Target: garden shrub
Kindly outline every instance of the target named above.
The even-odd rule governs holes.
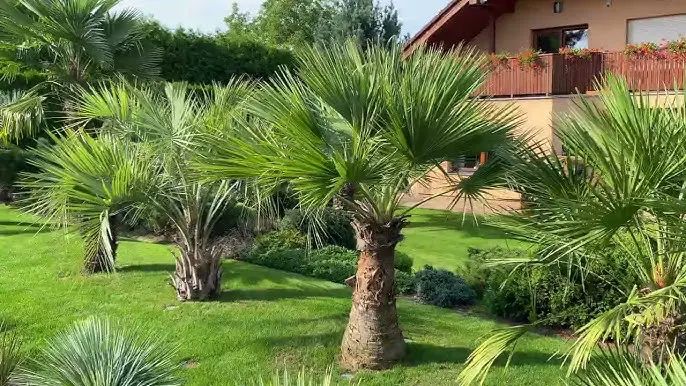
[[[424,303],[446,308],[451,308],[457,306],[473,304],[476,298],[476,294],[462,278],[449,271],[437,269],[430,266],[425,266],[424,269],[415,274],[417,298]]]
[[[411,273],[406,272],[396,269],[395,272],[395,276],[396,294],[407,295],[414,294],[416,289],[415,276]]]
[[[306,234],[316,232],[321,239],[321,243],[325,245],[335,245],[350,249],[356,249],[356,238],[354,230],[352,226],[350,217],[344,212],[331,208],[325,208],[319,217],[317,222],[310,216],[306,216],[302,209],[296,208],[287,211],[279,223],[279,229],[294,229]]]
[[[410,274],[412,271],[413,264],[413,260],[410,256],[403,252],[395,251],[394,266],[397,270]]]
[[[250,252],[243,256],[243,260],[250,263],[340,283],[344,283],[347,278],[355,275],[357,268],[358,252],[334,245],[327,246],[320,249],[307,251],[303,246],[304,240],[302,235],[283,230],[269,233],[258,238],[260,245],[256,244]],[[407,272],[395,269],[397,293],[407,294],[413,293],[415,285],[413,275]],[[299,244],[302,246],[293,249],[283,248],[283,245],[291,243],[292,240],[294,245]]]
[[[0,146],[0,202],[11,200],[11,196],[20,173],[28,171],[29,166],[26,160],[25,151],[15,146],[5,148]]]
[[[299,249],[303,249],[307,247],[307,240],[305,236],[296,230],[290,229],[283,229],[274,231],[258,236],[255,240],[251,254],[262,254],[268,251]]]
[[[506,257],[520,258],[530,253],[522,250],[507,250],[500,248],[485,250],[471,249],[469,261],[461,272],[469,284],[482,299],[485,307],[492,314],[515,321],[526,322],[539,322],[550,327],[579,328],[601,313],[610,309],[623,301],[624,296],[618,288],[630,288],[635,281],[629,273],[626,261],[616,250],[610,248],[603,259],[593,261],[587,269],[595,274],[583,274],[577,269],[569,270],[562,266],[544,266],[520,268],[513,271],[511,267],[505,268],[491,268],[485,267],[487,261]]]

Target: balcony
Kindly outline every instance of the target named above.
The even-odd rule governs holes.
[[[486,83],[480,91],[481,94],[496,97],[513,97],[561,95],[595,92],[594,80],[607,72],[626,77],[632,90],[653,91],[672,90],[676,87],[683,90],[685,82],[686,59],[682,57],[630,57],[621,52],[616,53],[594,53],[587,57],[569,56],[562,54],[541,54],[534,68],[530,67],[520,66],[517,58],[507,58],[492,66],[491,72]]]

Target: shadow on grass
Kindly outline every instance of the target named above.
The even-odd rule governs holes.
[[[21,228],[19,229],[4,229],[0,228],[0,236],[10,236],[28,234],[48,233],[55,230],[43,224],[14,221],[0,221],[0,227],[4,227]]]
[[[216,301],[222,302],[247,301],[270,301],[286,299],[325,298],[332,298],[345,299],[350,298],[350,292],[344,289],[336,290],[337,289],[311,288],[270,288],[268,289],[233,289],[224,291]]]
[[[427,364],[462,364],[466,362],[473,349],[464,347],[439,346],[425,343],[412,342],[407,345],[407,355],[404,364],[408,366],[417,366]],[[516,351],[513,356],[509,366],[515,366],[538,365],[547,363],[553,365],[560,365],[560,362],[556,360],[550,360],[550,354],[542,352],[520,352]],[[503,355],[493,365],[503,367],[507,364],[507,355]]]
[[[162,272],[173,273],[175,270],[175,264],[142,264],[140,265],[129,265],[118,268],[117,272],[121,273],[136,272],[144,272],[149,273]]]

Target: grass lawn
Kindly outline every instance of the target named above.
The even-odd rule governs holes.
[[[217,302],[179,304],[169,284],[168,273],[175,269],[169,246],[133,241],[121,242],[117,274],[86,277],[79,274],[81,253],[79,239],[59,232],[43,232],[36,235],[37,228],[15,210],[0,208],[0,319],[23,338],[30,355],[43,345],[45,340],[72,323],[95,315],[109,318],[124,325],[138,325],[162,335],[169,344],[178,346],[177,360],[196,360],[198,365],[182,370],[188,386],[232,385],[260,373],[268,375],[284,366],[294,370],[305,367],[321,373],[335,362],[350,306],[350,291],[341,285],[236,262],[226,262],[224,268],[224,294]],[[399,303],[400,324],[410,342],[406,361],[389,371],[357,374],[363,385],[453,385],[463,363],[480,336],[497,326],[495,322],[401,299]],[[548,357],[564,345],[560,339],[535,335],[520,343],[510,368],[506,370],[499,364],[488,380],[489,385],[559,385],[559,362],[548,362]],[[450,264],[450,253],[441,253],[442,248],[458,254],[456,240],[449,240],[450,227],[434,225],[421,228],[414,224],[403,247],[413,250],[415,259],[441,258],[440,262]],[[416,239],[420,229],[438,235],[433,243],[428,236],[422,245]],[[466,232],[473,241],[480,240],[475,234]],[[490,239],[481,239],[481,245],[488,244]],[[477,243],[465,242],[465,247]]]
[[[414,259],[414,269],[420,269],[425,265],[431,265],[453,271],[468,258],[468,248],[488,248],[498,246],[505,248],[526,248],[527,244],[519,241],[511,240],[500,230],[487,225],[487,220],[480,216],[477,223],[472,215],[467,215],[463,225],[463,214],[454,212],[422,209],[416,209],[411,212],[410,224],[402,231],[406,238],[398,245],[398,250],[406,253]]]

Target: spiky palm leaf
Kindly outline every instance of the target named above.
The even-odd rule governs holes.
[[[15,110],[0,108],[3,113],[3,118],[8,119],[4,111],[16,114],[25,112],[27,106],[37,111],[43,99],[49,98],[64,110],[71,110],[71,101],[77,85],[122,75],[146,79],[158,76],[162,51],[145,43],[145,34],[140,13],[132,9],[113,10],[120,0],[0,0],[0,71],[4,78],[11,78],[19,72],[27,69],[41,71],[49,80],[35,87],[32,98],[24,98],[24,105],[14,105]],[[14,141],[35,133],[38,127],[26,124],[3,128],[4,134],[0,139]],[[55,119],[63,119],[70,116],[69,111],[55,112]]]
[[[108,320],[89,319],[59,334],[50,341],[39,357],[32,360],[31,367],[23,370],[17,377],[17,384],[37,386],[55,386],[69,384],[75,384],[87,386],[173,386],[183,384],[176,375],[180,366],[174,361],[175,349],[170,349],[163,344],[158,337],[147,334],[138,329],[126,329],[120,326],[112,326]]]
[[[97,139],[82,131],[75,131],[59,137],[53,136],[53,144],[40,144],[29,161],[38,171],[27,175],[23,185],[29,192],[23,203],[26,210],[46,220],[49,224],[77,232],[83,239],[87,260],[99,255],[107,259],[107,270],[113,269],[114,255],[110,243],[114,230],[110,220],[116,216],[123,217],[136,215],[137,206],[154,186],[157,175],[151,153],[143,147],[108,136],[101,136]]]
[[[237,80],[226,86],[215,85],[210,96],[191,93],[184,84],[167,84],[162,91],[149,88],[138,88],[125,82],[115,85],[105,84],[80,90],[75,115],[83,125],[94,119],[103,122],[101,132],[146,149],[155,156],[151,163],[156,166],[157,176],[154,187],[138,203],[148,208],[143,210],[163,214],[176,230],[176,243],[181,253],[177,258],[177,274],[173,277],[181,300],[201,300],[219,293],[221,265],[220,250],[212,238],[214,226],[226,207],[235,201],[239,194],[241,185],[234,181],[223,181],[211,183],[198,182],[192,175],[189,162],[199,136],[204,133],[219,133],[223,137],[230,137],[240,131],[234,124],[235,118],[241,116],[241,103],[250,89],[250,84]],[[180,290],[187,280],[204,280],[203,275],[216,274],[208,292],[204,294],[203,283],[198,283],[194,289]]]
[[[5,326],[0,322],[0,386],[10,386],[12,385],[11,381],[18,367],[20,366],[24,359],[23,353],[21,351],[21,342],[15,334],[5,330]]]
[[[411,182],[422,180],[429,169],[454,156],[488,150],[503,143],[517,122],[511,110],[498,110],[492,105],[481,103],[470,97],[486,77],[479,58],[474,51],[465,50],[446,54],[431,50],[422,50],[405,61],[396,47],[373,47],[365,51],[351,43],[326,49],[306,49],[300,53],[298,74],[285,72],[254,96],[247,105],[250,113],[259,119],[247,123],[249,136],[228,138],[209,138],[206,143],[213,150],[199,162],[199,167],[207,177],[217,179],[230,174],[259,179],[264,185],[274,186],[288,180],[297,193],[303,206],[311,209],[324,207],[349,183],[357,188],[356,202],[347,202],[357,215],[378,224],[389,221],[397,212],[402,194]]]
[[[682,347],[681,324],[678,316],[686,303],[686,276],[684,227],[683,216],[685,212],[683,189],[686,184],[686,106],[676,98],[664,96],[665,104],[657,107],[647,95],[632,94],[623,78],[609,77],[603,85],[598,102],[583,98],[573,113],[562,119],[558,135],[571,155],[545,154],[537,144],[510,155],[510,186],[523,193],[527,204],[525,216],[513,215],[495,224],[522,239],[542,246],[539,256],[531,261],[503,261],[502,264],[562,264],[592,275],[592,261],[606,258],[606,248],[619,248],[629,264],[629,274],[636,278],[635,287],[619,288],[627,294],[625,302],[602,314],[577,331],[578,337],[565,355],[569,361],[569,373],[575,373],[586,368],[600,342],[611,337],[620,345],[642,342],[660,358],[668,348]],[[489,366],[485,360],[497,357],[517,340],[490,339],[480,346],[470,360],[459,379],[466,383],[483,379]],[[668,336],[654,337],[661,331],[668,331]]]
[[[36,134],[41,128],[44,122],[45,115],[44,106],[45,97],[39,94],[37,90],[32,90],[25,92],[19,90],[5,93],[0,93],[0,143],[7,143],[19,141],[25,136],[30,136]]]
[[[668,362],[661,364],[648,364],[634,352],[621,348],[605,349],[595,360],[591,362],[587,370],[575,375],[570,381],[569,385],[582,386],[604,386],[608,385],[625,386],[673,386],[686,384],[686,363],[683,357],[674,354],[670,354]]]

